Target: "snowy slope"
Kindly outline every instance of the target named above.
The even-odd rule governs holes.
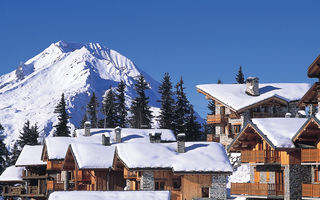
[[[85,112],[85,106],[89,100],[89,95],[94,91],[100,102],[105,91],[111,86],[117,86],[122,79],[128,87],[126,92],[128,106],[131,100],[135,95],[134,88],[135,78],[142,73],[152,89],[147,91],[152,109],[155,113],[159,112],[157,99],[159,98],[158,89],[159,83],[137,67],[132,61],[115,51],[102,46],[98,43],[80,44],[68,43],[60,40],[59,42],[52,44],[42,52],[21,65],[13,72],[0,76],[0,123],[5,127],[7,135],[5,142],[9,144],[18,138],[19,132],[22,128],[25,121],[29,119],[33,125],[36,121],[42,132],[46,135],[52,133],[52,128],[57,122],[56,115],[52,112],[60,99],[62,93],[65,93],[68,111],[71,115],[71,119],[72,127],[78,126]]]

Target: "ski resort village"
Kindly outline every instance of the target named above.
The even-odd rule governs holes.
[[[206,100],[209,111],[206,120],[202,120],[187,97],[183,79],[173,84],[169,73],[164,73],[162,80],[158,82],[141,70],[129,59],[117,52],[97,43],[79,44],[60,41],[52,44],[41,53],[21,64],[13,72],[0,76],[1,126],[0,152],[1,156],[1,171],[0,182],[3,199],[96,200],[126,200],[130,199],[153,200],[220,200],[233,199],[237,200],[252,199],[320,199],[320,116],[319,112],[320,96],[320,55],[308,66],[300,66],[306,69],[303,75],[315,79],[315,83],[261,83],[258,77],[244,77],[241,66],[236,74],[236,84],[210,83],[195,85],[193,89]]]

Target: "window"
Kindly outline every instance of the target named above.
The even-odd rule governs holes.
[[[165,182],[163,181],[155,181],[155,190],[164,190],[165,184]]]
[[[202,193],[202,197],[207,197],[208,199],[209,195],[209,187],[202,187],[201,190]]]
[[[234,133],[235,134],[239,133],[241,128],[241,125],[233,125]]]
[[[173,188],[176,189],[180,189],[181,185],[181,179],[174,179],[173,182]]]

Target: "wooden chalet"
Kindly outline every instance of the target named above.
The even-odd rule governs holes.
[[[171,192],[171,200],[197,199],[206,198],[226,199],[226,188],[227,176],[231,174],[232,168],[229,161],[223,146],[217,143],[207,143],[185,142],[178,137],[178,142],[165,144],[159,143],[140,143],[121,144],[117,145],[113,165],[113,170],[123,172],[124,179],[126,180],[126,185],[125,190],[157,190],[155,191],[168,190]],[[212,155],[213,150],[216,154]]]
[[[207,141],[216,141],[221,143],[226,146],[230,144],[244,126],[249,119],[254,118],[267,118],[276,117],[280,118],[286,116],[286,114],[292,117],[306,115],[302,112],[298,112],[298,102],[310,87],[310,84],[298,83],[281,83],[259,84],[258,78],[250,77],[246,80],[246,84],[206,84],[197,86],[197,91],[205,95],[206,99],[213,101],[215,104],[215,112],[211,114],[207,115],[207,123],[215,127],[215,133],[207,135]]]
[[[19,156],[15,165],[17,167],[22,167],[26,168],[22,172],[22,178],[24,182],[25,188],[25,192],[21,193],[20,197],[25,198],[46,199],[47,195],[46,183],[48,178],[48,173],[47,175],[46,167],[47,163],[41,160],[41,154],[43,146],[39,145],[33,146],[25,145],[22,151]]]
[[[21,195],[25,193],[25,187],[24,182],[22,178],[22,172],[25,168],[24,167],[20,167],[10,166],[11,167],[7,167],[0,177],[0,184],[3,185],[2,188],[2,196],[7,199],[12,199],[16,197],[20,197]]]

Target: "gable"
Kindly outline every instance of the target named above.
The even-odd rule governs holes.
[[[308,73],[308,77],[313,78],[320,78],[320,55],[319,55],[308,68],[307,75]]]
[[[313,85],[306,93],[301,99],[298,104],[298,107],[302,108],[303,107],[304,107],[309,104],[317,105],[318,103],[317,97],[318,93],[318,91],[320,88],[320,82],[317,82],[313,84]]]
[[[305,123],[293,138],[293,141],[297,146],[302,147],[308,148],[309,147],[316,147],[317,144],[320,140],[320,122],[313,116]]]
[[[76,166],[78,169],[78,166],[76,162],[76,158],[75,158],[73,153],[72,151],[71,144],[68,148],[63,164],[63,170],[74,170]]]

